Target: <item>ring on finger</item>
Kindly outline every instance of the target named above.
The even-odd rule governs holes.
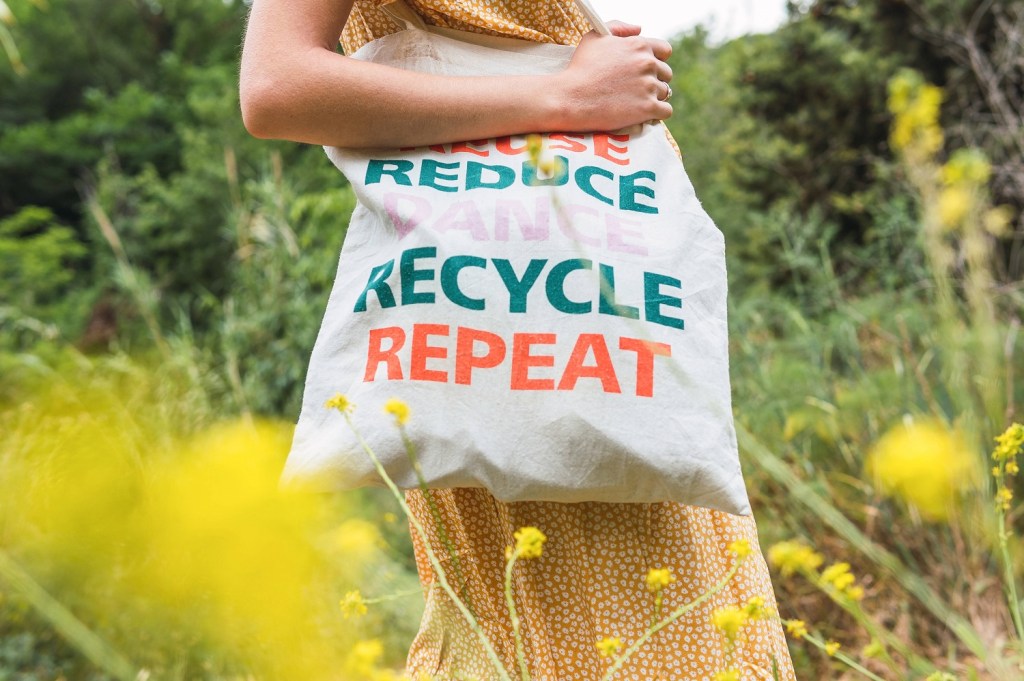
[[[665,83],[667,90],[665,96],[660,101],[665,101],[670,100],[673,94],[673,91],[669,83]]]

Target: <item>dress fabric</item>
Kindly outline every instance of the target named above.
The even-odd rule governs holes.
[[[795,677],[782,625],[776,618],[750,622],[731,649],[711,621],[715,609],[742,605],[754,597],[764,598],[766,608],[778,609],[770,575],[759,546],[755,518],[671,502],[642,504],[524,502],[502,503],[484,489],[431,490],[429,497],[416,489],[405,494],[411,510],[426,529],[429,542],[454,587],[469,604],[507,670],[518,678],[515,641],[504,593],[505,549],[515,543],[514,534],[520,527],[537,527],[548,536],[541,558],[518,561],[513,576],[513,588],[531,678],[535,681],[599,681],[610,666],[594,644],[605,637],[619,637],[627,646],[640,637],[650,624],[654,600],[644,581],[649,570],[669,568],[677,579],[664,590],[663,614],[695,600],[723,580],[735,560],[727,547],[736,539],[747,539],[754,548],[737,575],[710,599],[656,634],[613,678],[623,680],[710,681],[720,670],[735,669],[744,681],[792,681]],[[429,24],[544,42],[575,44],[590,27],[571,0],[406,0]],[[418,570],[427,597],[421,627],[409,651],[407,670],[413,677],[425,673],[434,678],[488,681],[497,678],[484,650],[448,596],[440,588],[421,539],[412,532]],[[340,39],[349,55],[370,40],[401,30],[378,8],[388,0],[357,0]],[[434,514],[440,515],[448,540],[441,538]]]

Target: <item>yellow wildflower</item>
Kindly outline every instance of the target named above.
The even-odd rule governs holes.
[[[808,632],[804,621],[798,619],[796,620],[787,620],[785,623],[787,632],[796,639],[802,639]]]
[[[796,572],[802,572],[815,571],[823,562],[823,557],[809,547],[797,541],[785,541],[774,545],[770,548],[768,557],[770,562],[781,570],[782,576],[789,576]]]
[[[886,654],[885,647],[877,638],[873,638],[869,644],[862,649],[862,655],[866,658],[870,659],[883,658]]]
[[[942,226],[949,230],[957,229],[968,217],[976,202],[975,194],[969,187],[959,185],[943,188],[939,194],[938,201],[938,213]]]
[[[607,637],[600,640],[595,644],[601,656],[607,658],[613,658],[623,646],[621,639],[617,637]]]
[[[739,671],[735,669],[729,669],[716,673],[712,681],[741,681],[741,676]]]
[[[676,578],[669,568],[663,569],[651,569],[646,578],[647,587],[652,592],[656,593],[661,591],[670,584],[676,581]]]
[[[408,421],[410,414],[409,406],[403,401],[397,398],[391,398],[385,403],[384,408],[385,413],[392,415],[399,425],[405,425]]]
[[[1000,237],[1006,236],[1008,231],[1009,226],[1013,218],[1013,210],[1008,206],[1001,206],[987,210],[983,216],[983,225],[985,230],[993,236]]]
[[[749,620],[749,616],[746,611],[735,606],[728,606],[714,611],[712,620],[715,627],[719,629],[726,637],[728,641],[733,642],[738,635],[740,630]]]
[[[995,497],[996,507],[999,510],[1006,511],[1010,509],[1011,503],[1010,503],[1013,498],[1013,493],[1008,487],[1003,487],[998,490]]]
[[[377,639],[358,641],[350,651],[346,660],[346,668],[349,673],[356,676],[370,676],[374,673],[379,662],[384,654],[384,648],[382,642]]]
[[[733,542],[729,545],[728,550],[736,556],[741,559],[749,556],[752,551],[751,543],[746,539],[740,539]]]
[[[749,599],[749,600],[744,607],[744,611],[750,619],[761,619],[769,614],[769,610],[765,606],[765,598],[758,596],[756,596]]]
[[[854,601],[859,601],[863,600],[865,593],[864,588],[858,585],[854,585],[847,588],[844,593],[849,598]]]
[[[984,185],[990,180],[992,171],[991,165],[980,151],[968,149],[961,149],[952,154],[951,159],[942,167],[942,180],[947,186],[960,185]]]
[[[542,555],[542,547],[547,538],[538,528],[532,527],[525,527],[515,532],[514,537],[516,542],[515,550],[519,557],[527,559],[537,558]]]
[[[340,602],[340,606],[344,616],[346,619],[353,616],[361,616],[367,614],[367,606],[359,590],[354,590],[346,593],[345,597]]]
[[[994,477],[998,477],[1002,475],[1002,471],[999,466],[993,466],[991,470],[992,476]]]
[[[333,397],[326,401],[325,406],[328,409],[335,409],[342,413],[349,413],[356,406],[350,402],[347,397],[340,393],[338,393]]]
[[[928,676],[924,681],[956,681],[956,677],[950,673],[946,672],[937,671]]]
[[[975,484],[976,458],[960,434],[937,421],[921,421],[895,427],[878,442],[868,456],[867,469],[883,493],[897,496],[916,508],[929,520],[940,521],[948,519],[952,504],[958,493]]]
[[[537,165],[544,149],[544,144],[542,136],[538,134],[529,134],[526,139],[527,154],[532,164]]]
[[[1006,464],[1005,471],[1007,475],[1014,475],[1019,474],[1020,470],[1019,466],[1016,461],[1011,461]]]
[[[844,591],[849,587],[853,585],[855,581],[855,577],[850,571],[850,563],[840,562],[829,566],[821,574],[821,578],[824,583],[829,584],[839,591]]]
[[[830,656],[834,656],[838,652],[841,647],[841,644],[835,641],[831,640],[825,643],[825,652]]]
[[[1022,445],[1024,445],[1024,426],[1018,423],[1014,423],[1003,433],[995,438],[997,445],[993,452],[992,457],[997,462],[1013,460],[1018,454]]]
[[[938,120],[943,97],[941,89],[922,82],[920,76],[911,72],[904,72],[892,80],[890,84],[889,109],[895,116],[891,140],[893,147],[899,150],[917,155],[931,156],[941,148],[943,143],[943,134]]]

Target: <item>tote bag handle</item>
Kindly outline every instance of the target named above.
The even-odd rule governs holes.
[[[423,30],[427,29],[422,17],[409,7],[405,0],[393,0],[381,8],[394,20],[410,29],[414,28]],[[610,35],[609,29],[600,16],[592,6],[588,0],[574,0],[577,7],[591,25],[596,32],[602,35]]]

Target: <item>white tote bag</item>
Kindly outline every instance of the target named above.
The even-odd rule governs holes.
[[[337,276],[309,366],[301,413],[282,480],[328,491],[382,484],[371,462],[342,416],[324,403],[340,391],[356,405],[352,421],[401,488],[418,486],[394,419],[381,409],[394,396],[411,407],[407,428],[430,488],[484,487],[500,500],[639,502],[676,501],[749,516],[750,510],[738,456],[731,406],[726,315],[727,285],[723,235],[704,211],[662,125],[645,125],[639,134],[544,134],[545,163],[532,164],[524,136],[411,149],[347,150],[327,147],[326,153],[353,186],[359,200],[342,249]],[[456,76],[558,73],[567,66],[574,48],[426,27],[408,12],[408,29],[367,44],[352,57],[418,72]]]

